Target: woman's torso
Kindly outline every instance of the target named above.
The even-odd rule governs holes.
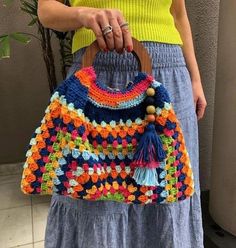
[[[133,37],[134,37],[140,41],[155,41],[164,43],[175,44],[183,44],[179,33],[175,26],[173,17],[170,12],[170,8],[173,0],[145,0],[147,1],[139,0],[94,0],[70,0],[71,6],[84,6],[98,8],[116,8],[121,10],[125,19],[129,24],[129,28]],[[92,30],[84,28],[79,28],[81,29],[76,30],[73,37],[72,46],[72,53],[73,53],[82,47],[86,46],[96,39],[96,38]]]

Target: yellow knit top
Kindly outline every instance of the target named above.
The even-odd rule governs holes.
[[[177,44],[183,44],[179,33],[175,26],[173,17],[170,12],[170,8],[173,0],[70,0],[71,6],[82,6],[98,8],[115,8],[121,10],[122,13],[125,19],[129,24],[129,28],[132,36],[140,41],[155,41],[164,43]],[[73,53],[82,47],[87,46],[95,40],[96,38],[92,30],[83,27],[76,30],[73,37],[72,44],[72,53]]]

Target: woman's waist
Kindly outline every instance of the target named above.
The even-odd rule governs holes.
[[[154,68],[167,67],[171,67],[186,66],[186,63],[183,54],[181,46],[177,44],[170,44],[157,42],[141,41],[147,50],[149,55],[152,60],[152,67]],[[137,58],[131,53],[125,52],[121,54],[116,53],[115,51],[111,52],[105,52],[101,51],[97,53],[95,58],[93,62],[95,67],[104,70],[119,70],[133,71],[138,70],[139,64]],[[73,55],[73,59],[74,63],[80,64],[81,62],[82,56],[85,50],[85,46],[77,51]]]

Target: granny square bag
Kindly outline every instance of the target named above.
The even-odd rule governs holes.
[[[26,194],[51,194],[56,193],[78,199],[90,200],[111,200],[133,204],[158,204],[178,202],[192,196],[194,192],[194,183],[191,165],[182,130],[165,87],[151,76],[151,61],[145,48],[138,41],[133,38],[134,49],[133,54],[138,58],[141,65],[141,69],[130,84],[124,90],[116,91],[104,86],[97,78],[95,70],[91,63],[96,53],[99,49],[96,42],[87,48],[83,61],[83,66],[68,78],[62,81],[52,95],[44,116],[31,138],[26,154],[21,183],[21,190]]]

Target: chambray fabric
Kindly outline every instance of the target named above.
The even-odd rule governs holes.
[[[45,247],[48,248],[203,248],[203,240],[202,215],[200,201],[199,168],[198,125],[194,107],[190,75],[185,62],[181,47],[178,45],[144,41],[143,43],[152,59],[153,67],[153,75],[156,80],[162,83],[167,88],[176,113],[181,125],[190,157],[193,171],[195,187],[195,194],[191,197],[179,202],[143,206],[112,201],[95,201],[79,200],[55,194],[52,197],[47,219],[47,224],[45,234]],[[105,87],[109,87],[114,89],[121,89],[127,86],[125,84],[132,80],[136,72],[140,70],[138,61],[132,53],[117,54],[116,52],[98,52],[93,63],[99,81],[104,83]],[[81,67],[81,57],[85,48],[82,48],[74,54],[74,61],[68,72],[67,77],[68,77]]]

